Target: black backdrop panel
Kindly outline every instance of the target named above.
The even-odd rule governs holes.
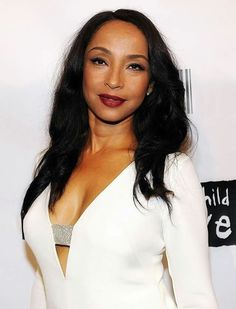
[[[232,245],[236,245],[236,180],[231,180],[229,181],[217,181],[203,182],[201,183],[205,197],[207,209],[208,209],[208,220],[209,242],[209,246],[214,247],[222,246],[224,245],[228,246]]]

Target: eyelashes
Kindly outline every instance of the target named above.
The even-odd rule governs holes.
[[[129,64],[128,68],[131,68],[131,70],[136,71],[144,71],[145,69],[145,67],[137,63],[133,63]],[[93,64],[101,66],[108,64],[101,58],[99,57],[93,57],[95,58],[91,58],[90,60]]]
[[[141,71],[145,70],[145,68],[139,64],[135,63],[133,63],[129,65],[130,68],[131,66],[133,70],[137,71]]]
[[[97,65],[101,65],[106,64],[104,60],[98,57],[96,57],[91,59],[90,59],[92,63],[96,64]]]

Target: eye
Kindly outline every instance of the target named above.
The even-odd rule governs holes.
[[[128,66],[131,67],[132,70],[137,71],[143,71],[145,69],[142,65],[135,63],[131,64]]]
[[[95,57],[91,59],[91,62],[97,65],[102,65],[107,63],[103,60],[103,59],[98,57]]]

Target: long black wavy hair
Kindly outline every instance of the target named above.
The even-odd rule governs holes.
[[[78,162],[89,133],[88,112],[82,89],[83,63],[86,48],[95,32],[106,22],[114,20],[120,20],[131,23],[140,29],[147,39],[150,65],[151,81],[154,85],[152,93],[146,97],[133,116],[133,130],[138,143],[134,155],[136,171],[136,176],[133,188],[133,199],[139,202],[136,193],[138,187],[146,199],[153,197],[161,198],[167,205],[170,213],[172,207],[169,196],[174,193],[166,188],[163,180],[165,160],[168,154],[180,152],[184,145],[189,144],[191,133],[190,121],[186,115],[184,101],[184,86],[179,77],[179,72],[173,56],[170,51],[161,34],[150,20],[143,14],[134,10],[121,9],[114,11],[104,11],[93,16],[77,33],[64,59],[62,71],[55,88],[49,128],[50,142],[35,170],[33,178],[25,194],[21,211],[22,236],[24,240],[23,220],[27,212],[34,201],[47,186],[51,184],[49,204],[51,210],[55,201],[59,199],[72,172]],[[152,184],[147,177],[147,172],[151,173]]]

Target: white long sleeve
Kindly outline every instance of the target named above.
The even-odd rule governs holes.
[[[41,273],[39,268],[37,268],[35,273],[35,277],[32,288],[31,292],[30,309],[47,309],[46,303],[45,290],[43,281]]]
[[[209,258],[207,220],[207,211],[201,185],[190,158],[187,155],[181,154],[181,159],[175,160],[172,166],[167,173],[170,173],[168,187],[169,189],[174,191],[175,197],[171,198],[173,210],[170,218],[167,207],[163,207],[163,229],[164,239],[166,246],[166,255],[168,260],[169,270],[172,279],[174,291],[178,309],[217,309],[218,307],[212,285],[211,278]]]
[[[133,199],[133,186],[135,179],[136,171],[134,162],[124,169],[99,195],[84,212],[73,228],[73,234],[67,262],[67,271],[65,277],[55,251],[55,243],[48,214],[48,204],[51,187],[47,187],[36,200],[26,215],[24,221],[25,238],[35,256],[43,274],[43,281],[38,271],[32,292],[31,309],[131,309],[217,309],[214,292],[212,287],[208,251],[207,213],[201,186],[190,160],[186,155],[182,154],[175,158],[172,153],[167,161],[174,161],[165,174],[164,180],[168,188],[174,191],[176,195],[172,200],[173,207],[172,220],[175,225],[171,224],[168,209],[164,202],[155,198],[150,199],[147,210],[135,207]],[[169,265],[169,271],[172,278],[177,307],[173,296],[167,288],[164,279],[162,256],[165,249]],[[138,191],[138,198],[146,209],[144,197]],[[45,302],[44,285],[47,293]]]

